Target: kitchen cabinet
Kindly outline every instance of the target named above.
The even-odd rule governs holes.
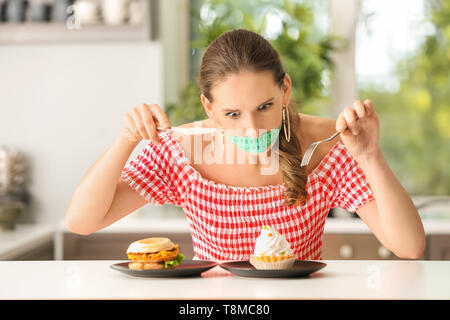
[[[166,219],[149,219],[131,218],[120,221],[104,230],[85,236],[71,233],[62,225],[58,232],[60,236],[55,238],[61,239],[61,245],[57,244],[61,249],[57,255],[57,259],[71,260],[104,259],[126,259],[126,250],[130,243],[138,239],[156,236],[168,237],[180,245],[181,252],[189,259],[193,257],[192,239],[189,232],[189,228],[185,219],[178,218]],[[337,260],[403,260],[383,246],[376,237],[360,219],[344,219],[334,218],[326,222],[323,238],[322,259]],[[450,220],[424,220],[424,226],[427,236],[427,246],[419,260],[450,260]]]
[[[106,259],[110,260],[121,259],[127,259],[126,251],[130,243],[138,239],[149,237],[148,233],[136,234],[138,233],[111,233],[95,234],[84,236],[66,233],[64,234],[63,257],[64,260],[99,260]],[[382,245],[374,235],[368,234],[325,234],[323,239],[322,258],[328,260],[399,260],[399,258]],[[192,239],[189,233],[176,233],[172,234],[162,233],[151,233],[155,237],[168,237],[174,242],[180,244],[180,251],[184,254],[187,259],[192,259],[193,255]],[[450,260],[450,245],[448,245],[450,235],[443,238],[437,238],[433,240],[443,244],[447,241],[447,247],[441,246],[434,254],[436,260]],[[427,249],[423,254],[418,260],[427,260]]]
[[[348,259],[357,260],[396,260],[401,259],[381,244],[374,234],[343,234],[324,234],[322,252],[322,258],[332,260]],[[422,255],[418,260],[427,260],[427,248]],[[449,239],[450,235],[446,237]]]
[[[427,237],[427,246],[429,254],[428,260],[450,260],[450,234],[434,234]]]
[[[65,233],[63,236],[63,260],[128,260],[126,250],[131,243],[139,239],[150,237],[148,233],[96,233],[89,235],[79,235],[71,233]],[[171,234],[165,233],[152,233],[151,237],[168,237],[175,243],[179,244],[180,252],[183,253],[186,259],[193,259],[193,253],[192,239],[190,233],[175,233]]]
[[[49,242],[43,244],[38,247],[28,251],[9,260],[21,261],[46,260],[54,260],[54,242],[52,241],[47,241]]]

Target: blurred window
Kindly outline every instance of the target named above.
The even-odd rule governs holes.
[[[360,0],[355,35],[355,52],[350,52],[355,58],[356,81],[360,99],[372,99],[380,119],[381,131],[380,144],[391,167],[403,185],[411,195],[450,195],[450,11],[450,0]],[[308,12],[289,14],[287,32],[289,36],[273,42],[282,48],[290,39],[298,37],[299,33],[308,30],[309,43],[301,44],[309,53],[301,58],[289,57],[283,62],[288,73],[299,77],[293,80],[302,102],[301,112],[331,117],[335,117],[336,111],[330,94],[332,78],[326,65],[329,52],[322,56],[322,61],[312,54],[310,43],[321,43],[323,49],[327,35],[332,35],[333,29],[330,25],[330,11],[340,7],[330,5],[331,1],[323,0],[318,1],[304,0],[269,1],[259,0],[246,1],[234,0],[190,0],[191,8],[190,34],[192,45],[190,51],[190,71],[191,87],[187,86],[183,96],[184,106],[183,111],[204,118],[201,107],[197,108],[198,92],[194,85],[204,47],[197,45],[206,39],[212,40],[226,30],[238,27],[260,26],[263,16],[266,20],[261,33],[271,41],[277,38],[284,26],[282,18],[290,5],[301,4],[311,9],[313,19],[308,22]],[[307,90],[307,82],[299,84],[302,80],[299,75],[315,64],[315,73],[320,73],[320,92]],[[175,122],[188,121],[186,113],[182,114],[179,108],[171,108]],[[299,17],[303,21],[292,22],[292,17]],[[344,85],[339,90],[346,90]],[[320,63],[326,67],[320,68]]]
[[[361,99],[369,98],[373,101],[381,122],[381,136],[380,140],[383,151],[393,170],[410,193],[414,195],[448,195],[450,191],[450,35],[450,0],[398,0],[394,1],[382,0],[363,0],[361,3],[359,21],[356,33],[356,71]]]

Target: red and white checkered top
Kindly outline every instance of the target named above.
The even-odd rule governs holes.
[[[219,261],[240,260],[248,260],[253,253],[256,239],[264,225],[270,225],[281,233],[291,245],[298,259],[307,260],[321,260],[322,237],[326,218],[331,208],[340,207],[352,212],[375,198],[364,174],[341,141],[335,144],[308,177],[306,187],[309,196],[305,205],[288,206],[284,204],[283,192],[286,188],[285,184],[251,187],[241,187],[224,185],[203,178],[197,170],[192,167],[182,148],[168,131],[159,133],[161,144],[157,145],[150,141],[147,145],[143,147],[139,154],[125,166],[121,174],[121,180],[127,183],[150,203],[159,206],[170,204],[181,207],[185,213],[192,235],[194,251],[194,259]]]

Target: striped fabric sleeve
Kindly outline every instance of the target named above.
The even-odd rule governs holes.
[[[139,154],[124,167],[121,173],[120,180],[126,182],[131,188],[135,190],[148,202],[157,206],[162,206],[165,204],[170,204],[178,206],[182,206],[182,186],[183,186],[181,170],[178,164],[177,158],[173,156],[173,152],[169,146],[167,139],[161,139],[161,143],[157,145],[151,141],[147,145],[143,147]]]
[[[364,173],[357,163],[348,151],[344,144],[342,142],[342,146],[339,150],[339,154],[336,158],[336,165],[334,169],[336,170],[335,191],[332,200],[332,208],[339,207],[347,210],[350,212],[355,212],[355,211],[369,202],[375,199],[371,188]]]

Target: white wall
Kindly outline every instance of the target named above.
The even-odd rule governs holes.
[[[160,8],[161,40],[163,45],[164,59],[164,88],[165,92],[164,99],[167,103],[175,103],[179,102],[179,94],[184,88],[189,79],[190,41],[190,0],[178,0],[176,1],[160,1]]]
[[[26,215],[20,218],[20,222],[39,222],[52,223],[63,217],[74,190],[88,169],[111,143],[118,133],[122,125],[122,118],[129,109],[138,106],[141,102],[156,103],[163,107],[163,73],[162,50],[160,44],[155,42],[127,43],[36,45],[22,45],[0,46],[0,145],[13,146],[22,150],[30,163],[30,179],[28,189],[32,197],[32,205]],[[142,146],[142,142],[135,150],[133,157]]]

